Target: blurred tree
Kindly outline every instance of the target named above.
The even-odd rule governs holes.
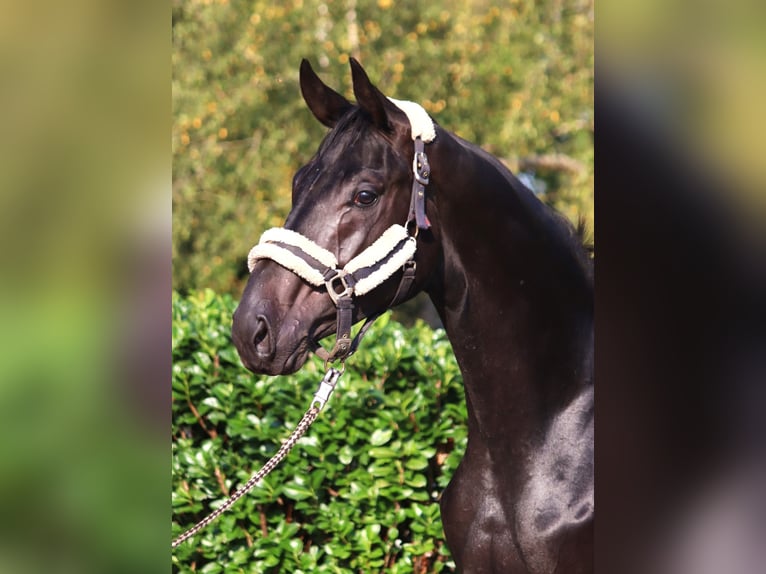
[[[315,151],[325,131],[305,107],[297,84],[300,59],[307,56],[329,85],[353,99],[347,62],[350,54],[361,61],[374,81],[387,95],[419,102],[445,127],[500,157],[544,199],[574,221],[581,216],[593,227],[593,0],[515,0],[499,6],[485,0],[430,2],[423,0],[399,3],[392,0],[291,0],[278,4],[261,0],[173,0],[173,228],[174,288],[184,291],[205,286],[239,296],[246,276],[245,255],[264,229],[281,223],[289,210],[291,176]]]

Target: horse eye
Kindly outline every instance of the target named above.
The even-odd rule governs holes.
[[[353,201],[355,205],[367,207],[372,205],[376,203],[378,199],[378,195],[374,192],[369,190],[361,190],[356,192],[354,196]]]

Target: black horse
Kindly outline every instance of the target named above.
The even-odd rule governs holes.
[[[233,321],[233,338],[243,362],[253,372],[277,375],[294,372],[304,364],[319,339],[340,330],[329,360],[346,357],[355,345],[350,339],[350,324],[378,314],[423,290],[430,296],[444,324],[464,378],[468,416],[468,442],[464,457],[440,501],[446,539],[460,571],[467,573],[581,573],[593,571],[593,285],[591,260],[574,228],[535,197],[498,159],[433,123],[419,106],[387,98],[372,84],[357,60],[350,60],[357,106],[322,83],[305,59],[300,68],[300,86],[307,105],[320,122],[331,129],[314,157],[293,178],[293,205],[281,235],[261,240],[297,257],[293,262],[261,251],[251,256],[251,275]],[[354,291],[355,284],[392,261],[395,267],[362,293]],[[407,236],[375,242],[396,224],[404,224]],[[403,244],[417,246],[402,265]],[[368,268],[361,273],[348,271],[361,259]],[[323,276],[317,281],[308,277],[314,268]]]

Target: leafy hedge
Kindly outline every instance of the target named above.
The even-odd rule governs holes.
[[[452,572],[455,568],[444,542],[437,499],[461,460],[466,440],[466,417],[461,377],[445,333],[419,322],[409,330],[383,316],[372,328],[350,363],[330,402],[284,463],[207,529],[174,550],[173,572],[335,572]],[[198,521],[246,481],[276,451],[303,414],[323,374],[321,362],[314,358],[292,377],[258,377],[243,369],[230,339],[231,316],[236,304],[232,298],[207,291],[188,296],[173,295],[173,538]]]

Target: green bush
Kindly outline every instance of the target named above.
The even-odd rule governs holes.
[[[356,356],[352,357],[331,401],[286,460],[252,491],[213,524],[173,551],[173,572],[452,572],[455,568],[444,542],[437,498],[460,462],[466,441],[466,417],[461,376],[445,333],[421,323],[407,329],[385,316],[371,328]],[[210,290],[185,297],[173,295],[173,537],[177,536],[206,515],[242,484],[278,449],[304,413],[323,374],[321,361],[312,358],[296,375],[280,377],[255,376],[242,367],[230,339],[231,316],[236,303],[229,295],[217,296]]]

